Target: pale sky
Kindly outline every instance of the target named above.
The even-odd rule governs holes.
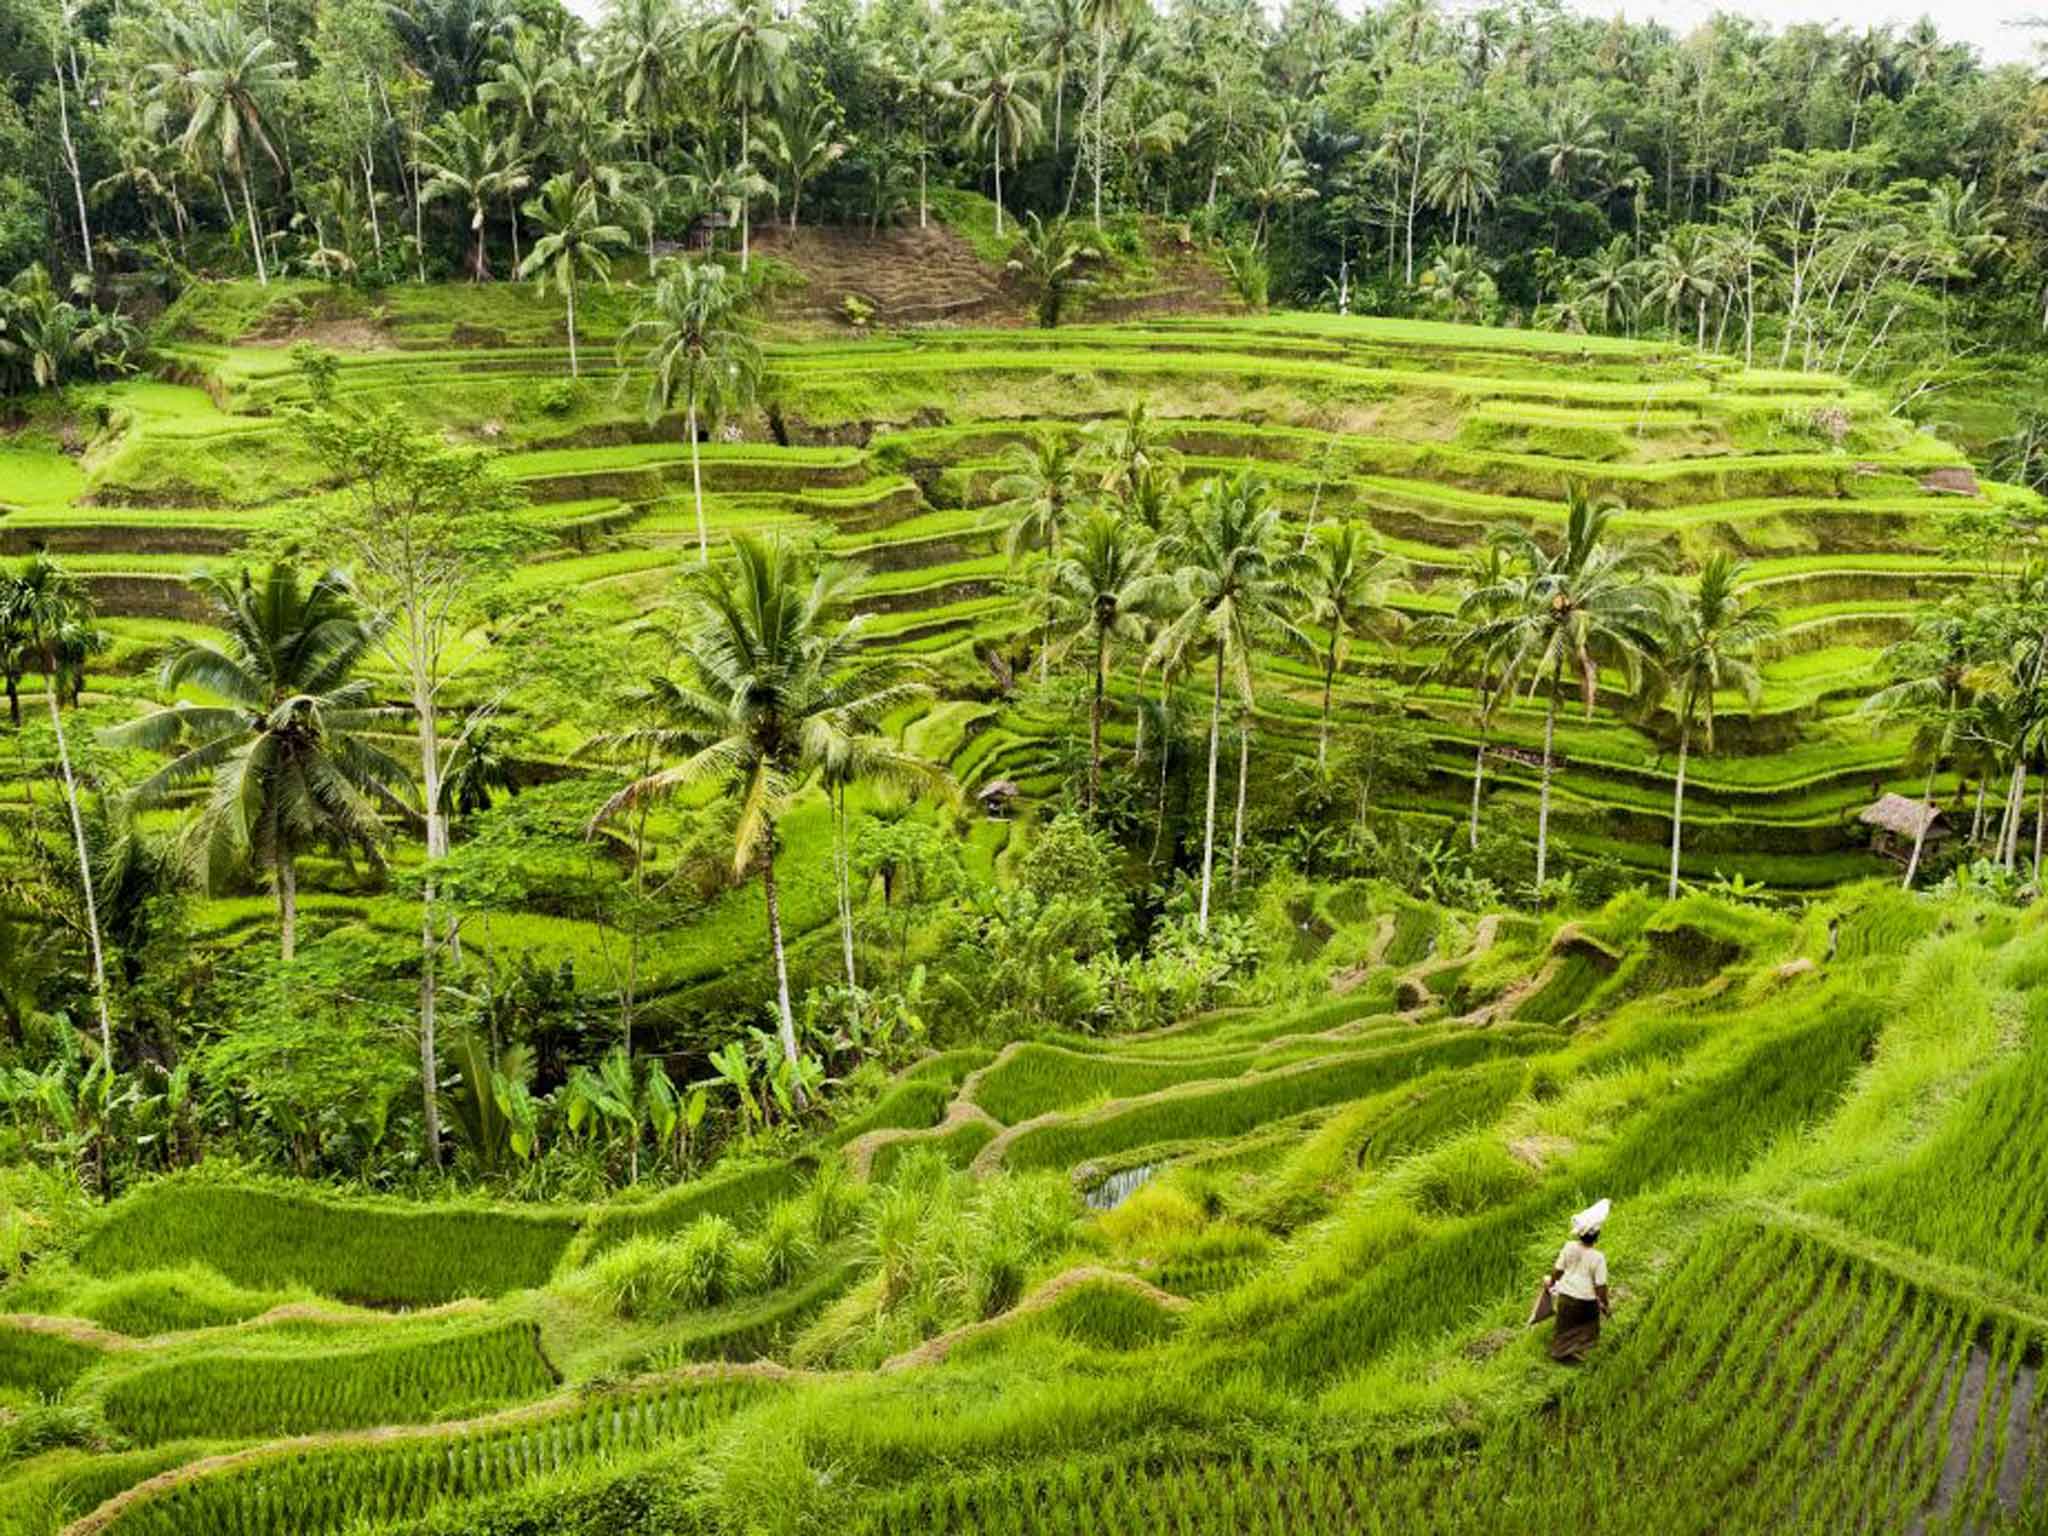
[[[1890,22],[1900,31],[1924,13],[1933,15],[1943,38],[1974,44],[1987,65],[2032,59],[2035,40],[2048,41],[2048,31],[2014,25],[2024,17],[2048,13],[2048,0],[2028,4],[2005,0],[1922,0],[1865,0],[1777,0],[1771,4],[1752,0],[1596,0],[1566,0],[1576,11],[1605,18],[1619,12],[1634,21],[1655,19],[1683,34],[1721,10],[1748,15],[1778,27],[1797,22],[1827,23],[1856,28]]]

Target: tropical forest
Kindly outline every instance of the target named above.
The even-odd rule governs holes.
[[[1294,1533],[2048,1533],[2048,56],[2017,17],[2005,45],[1844,6],[1832,21],[1512,0],[0,0],[0,1536],[1225,1536]]]

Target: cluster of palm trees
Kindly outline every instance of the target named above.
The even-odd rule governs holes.
[[[1926,770],[1922,803],[1932,810],[1937,776],[1944,770],[1958,771],[1958,812],[1964,807],[1964,786],[1974,777],[1977,788],[1963,841],[2010,875],[2017,874],[2030,780],[2036,792],[2031,879],[2039,887],[2048,827],[2048,571],[2025,565],[1958,598],[1921,612],[1910,634],[1886,649],[1882,662],[1889,682],[1863,706],[1870,714],[1912,728],[1911,760]],[[1921,867],[1932,816],[1920,817],[1902,882],[1910,888]],[[1991,787],[2002,786],[1994,802]]]
[[[1186,487],[1165,432],[1140,403],[1079,433],[1049,431],[1011,447],[993,488],[1004,550],[1014,566],[1037,556],[1030,597],[1040,613],[1039,673],[1042,681],[1055,660],[1080,650],[1089,663],[1091,693],[1086,807],[1092,814],[1102,798],[1104,720],[1113,665],[1120,653],[1135,654],[1160,680],[1164,702],[1184,679],[1207,673],[1209,716],[1198,927],[1208,932],[1215,880],[1217,803],[1226,694],[1237,715],[1238,803],[1230,856],[1234,884],[1243,847],[1246,778],[1255,706],[1256,662],[1262,650],[1293,649],[1317,657],[1324,679],[1319,752],[1327,756],[1335,678],[1359,632],[1398,625],[1392,597],[1400,563],[1376,547],[1358,523],[1313,523],[1305,533],[1290,526],[1268,480],[1249,469]]]
[[[1686,769],[1693,746],[1712,751],[1717,694],[1734,689],[1753,701],[1761,691],[1758,654],[1779,623],[1773,607],[1745,591],[1743,564],[1722,552],[1710,557],[1689,589],[1667,578],[1656,547],[1622,541],[1613,529],[1617,506],[1595,500],[1577,482],[1568,487],[1562,537],[1543,538],[1520,526],[1499,530],[1467,579],[1455,612],[1432,627],[1446,643],[1442,667],[1469,677],[1478,697],[1479,746],[1475,759],[1469,839],[1476,847],[1488,730],[1497,707],[1520,692],[1544,698],[1534,885],[1540,898],[1546,882],[1557,723],[1565,700],[1574,691],[1589,716],[1600,698],[1604,668],[1619,675],[1618,700],[1646,707],[1668,699],[1677,729],[1668,895],[1679,893]]]
[[[1013,564],[1037,556],[1027,595],[1038,612],[1040,679],[1056,658],[1083,651],[1092,676],[1086,804],[1092,811],[1101,795],[1103,721],[1113,663],[1121,651],[1137,656],[1169,689],[1201,669],[1210,692],[1199,923],[1206,933],[1216,861],[1216,820],[1226,696],[1237,714],[1239,803],[1231,850],[1233,880],[1241,853],[1257,662],[1261,652],[1293,651],[1313,658],[1321,677],[1317,764],[1329,762],[1335,685],[1361,635],[1391,636],[1402,628],[1403,564],[1356,521],[1310,517],[1306,529],[1288,525],[1266,479],[1247,469],[1183,490],[1163,434],[1141,406],[1079,434],[1048,432],[1012,447],[994,490],[1004,549]],[[1643,711],[1668,708],[1676,734],[1669,891],[1678,892],[1686,779],[1693,752],[1714,750],[1717,696],[1733,691],[1753,700],[1760,691],[1759,653],[1777,628],[1776,611],[1745,588],[1743,563],[1717,553],[1688,584],[1671,579],[1656,548],[1617,538],[1614,507],[1569,486],[1561,534],[1502,528],[1465,578],[1453,612],[1425,622],[1421,634],[1442,649],[1430,675],[1460,675],[1476,691],[1478,732],[1469,838],[1477,846],[1488,742],[1500,706],[1519,695],[1542,698],[1544,712],[1536,827],[1536,890],[1545,888],[1558,718],[1573,693],[1590,714],[1603,693]]]

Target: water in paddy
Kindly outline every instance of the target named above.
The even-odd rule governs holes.
[[[1107,1210],[1116,1208],[1153,1177],[1161,1165],[1145,1164],[1113,1173],[1089,1188],[1084,1194],[1085,1203],[1093,1210]]]

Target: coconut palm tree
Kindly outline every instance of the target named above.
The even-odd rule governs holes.
[[[530,184],[530,175],[516,137],[498,137],[483,105],[474,105],[444,115],[439,124],[416,139],[416,169],[425,178],[422,195],[428,203],[450,198],[465,206],[474,243],[468,262],[472,282],[489,281],[491,273],[486,243],[487,211],[493,198],[513,195]]]
[[[1182,669],[1206,649],[1214,655],[1198,931],[1208,933],[1213,875],[1219,740],[1226,680],[1231,684],[1242,709],[1249,711],[1253,697],[1252,659],[1268,638],[1304,641],[1289,614],[1297,599],[1301,560],[1295,541],[1288,536],[1266,480],[1248,470],[1212,480],[1163,541],[1162,556],[1170,576],[1172,616],[1163,626],[1148,656],[1148,664]]]
[[[254,32],[234,9],[199,9],[183,17],[167,16],[150,35],[168,44],[167,54],[144,65],[157,95],[189,113],[180,146],[190,158],[209,158],[240,186],[260,285],[268,282],[265,240],[253,199],[250,157],[257,150],[281,173],[285,164],[272,138],[272,112],[296,65],[269,34]]]
[[[1322,630],[1325,638],[1319,654],[1324,673],[1317,764],[1327,764],[1335,676],[1347,660],[1353,637],[1365,628],[1395,629],[1402,620],[1390,597],[1404,570],[1404,562],[1376,546],[1366,526],[1355,521],[1322,524],[1311,531],[1302,577],[1303,621]]]
[[[629,783],[598,810],[594,827],[646,801],[702,783],[716,783],[737,805],[734,872],[760,868],[776,982],[780,1040],[787,1063],[799,1060],[776,875],[776,825],[806,775],[826,765],[839,744],[871,737],[885,715],[921,691],[906,662],[862,653],[862,618],[835,621],[859,583],[858,573],[836,566],[813,567],[793,545],[742,535],[733,540],[733,562],[697,572],[685,598],[678,675],[654,679],[647,691],[664,716],[662,723],[632,737],[675,761]]]
[[[77,858],[94,982],[103,1061],[112,1069],[111,1024],[100,918],[78,787],[61,713],[65,656],[87,645],[96,634],[93,603],[83,584],[44,552],[29,556],[15,576],[0,583],[0,643],[12,636],[15,667],[25,659],[41,668]],[[8,690],[12,705],[15,685],[10,675]]]
[[[1138,0],[1078,0],[1078,19],[1094,41],[1094,76],[1090,95],[1095,123],[1090,149],[1093,177],[1093,221],[1098,232],[1102,227],[1102,195],[1106,142],[1104,119],[1108,96],[1107,63],[1110,36],[1129,27],[1138,12]]]
[[[1468,673],[1477,703],[1473,783],[1468,820],[1468,847],[1477,850],[1486,754],[1493,710],[1515,688],[1516,676],[1508,670],[1513,654],[1504,651],[1496,624],[1509,591],[1510,571],[1506,552],[1498,542],[1491,542],[1473,554],[1460,586],[1460,598],[1454,613],[1427,620],[1425,633],[1443,643],[1443,654],[1431,673]]]
[[[1015,569],[1029,549],[1042,549],[1047,557],[1044,596],[1046,632],[1040,653],[1040,682],[1048,678],[1056,572],[1060,558],[1060,537],[1076,505],[1083,499],[1076,440],[1063,432],[1041,432],[1025,443],[1013,444],[1004,457],[1005,471],[994,485],[1005,557]]]
[[[201,705],[176,702],[107,733],[109,740],[124,746],[181,750],[174,759],[131,791],[138,804],[158,803],[179,786],[210,777],[212,790],[192,830],[191,854],[211,885],[245,864],[261,869],[276,892],[283,959],[295,956],[297,925],[297,860],[317,844],[358,852],[380,864],[385,836],[379,806],[395,806],[413,774],[374,741],[377,726],[403,712],[377,706],[373,684],[354,674],[377,641],[375,624],[363,615],[344,576],[330,571],[305,584],[294,567],[277,562],[258,580],[247,571],[204,573],[193,581],[224,632],[219,640],[181,640],[163,663],[159,684],[166,693],[190,686],[217,701]]]
[[[1931,805],[1936,777],[1944,762],[1961,747],[1967,712],[1971,704],[1973,669],[1978,659],[1969,622],[1960,614],[1945,607],[1922,612],[1916,620],[1911,634],[1887,647],[1879,663],[1892,682],[1864,700],[1861,711],[1912,727],[1912,754],[1927,759],[1927,776],[1921,804]],[[1922,818],[1902,882],[1902,889],[1911,889],[1920,865],[1929,818]]]
[[[681,69],[689,58],[689,40],[675,0],[612,0],[600,36],[601,77],[617,91],[626,116],[642,124],[651,146],[652,134],[668,108]]]
[[[1036,62],[1047,75],[1054,108],[1054,155],[1059,156],[1063,146],[1063,103],[1068,77],[1082,53],[1082,36],[1086,28],[1083,18],[1081,0],[1042,0],[1030,19],[1029,35],[1037,50]]]
[[[1262,250],[1267,241],[1269,219],[1274,210],[1317,198],[1316,189],[1310,184],[1306,164],[1289,134],[1276,130],[1266,135],[1241,167],[1238,179],[1243,196],[1258,210],[1251,244]]]
[[[955,61],[941,44],[919,31],[903,39],[888,65],[890,83],[899,104],[913,128],[918,174],[918,213],[920,229],[929,225],[928,170],[938,120],[944,107],[956,97],[951,83],[958,69]]]
[[[1147,618],[1167,592],[1168,582],[1157,570],[1157,542],[1144,525],[1099,509],[1084,520],[1067,555],[1057,563],[1053,576],[1053,625],[1061,652],[1086,642],[1093,647],[1092,696],[1090,715],[1090,765],[1086,804],[1092,814],[1100,798],[1106,683],[1114,646],[1144,642]]]
[[[1513,527],[1497,535],[1511,562],[1499,585],[1469,592],[1458,613],[1472,622],[1469,644],[1479,655],[1493,657],[1502,676],[1529,677],[1530,690],[1547,689],[1539,801],[1536,883],[1539,902],[1547,870],[1548,835],[1556,725],[1569,669],[1589,717],[1597,699],[1599,667],[1603,660],[1620,665],[1633,692],[1657,657],[1667,598],[1653,571],[1661,562],[1653,548],[1621,545],[1611,535],[1614,507],[1594,503],[1579,483],[1568,488],[1565,538],[1557,548],[1547,548],[1526,529]]]
[[[1423,194],[1441,211],[1450,214],[1452,220],[1451,245],[1459,245],[1461,215],[1469,238],[1483,209],[1497,201],[1500,183],[1500,162],[1497,150],[1480,142],[1477,130],[1469,125],[1446,141],[1430,162],[1423,179]]]
[[[1630,254],[1627,237],[1618,235],[1582,262],[1579,277],[1581,294],[1597,311],[1602,331],[1611,333],[1625,325],[1633,314],[1638,286],[1638,269]]]
[[[971,143],[989,146],[994,173],[995,226],[998,239],[1003,233],[1002,171],[1006,159],[1014,165],[1021,147],[1038,135],[1042,117],[1034,95],[1043,85],[1041,73],[1021,62],[1006,34],[981,44],[962,61],[955,89],[969,103],[970,113],[966,131]]]
[[[579,376],[576,322],[576,289],[585,276],[608,285],[610,268],[608,249],[630,245],[630,236],[624,228],[603,222],[595,185],[589,181],[573,181],[566,172],[544,182],[538,196],[525,204],[525,212],[545,231],[517,270],[522,280],[539,274],[538,285],[544,293],[550,289],[564,296],[572,377]]]
[[[789,179],[791,198],[788,228],[797,229],[802,187],[828,169],[846,153],[848,144],[836,136],[840,128],[833,105],[822,97],[813,97],[804,105],[786,104],[783,111],[764,120],[751,148],[769,166]]]
[[[1675,899],[1678,892],[1686,769],[1693,730],[1698,726],[1703,751],[1713,752],[1716,692],[1736,688],[1753,704],[1763,686],[1755,658],[1760,647],[1779,628],[1777,611],[1760,600],[1743,596],[1745,565],[1724,552],[1717,552],[1704,564],[1694,589],[1676,602],[1659,667],[1662,682],[1674,691],[1679,737],[1674,789],[1668,896]]]
[[[690,452],[701,563],[708,562],[708,540],[699,461],[700,421],[713,422],[727,409],[743,409],[752,403],[762,372],[761,352],[739,321],[746,296],[717,264],[664,261],[655,267],[655,286],[619,342],[621,362],[635,347],[643,349],[639,366],[648,376],[644,410],[650,423],[682,400]]]
[[[744,162],[750,153],[752,114],[781,96],[792,35],[768,0],[747,0],[711,23],[704,36],[704,61],[725,103],[739,112],[739,159]],[[741,272],[748,272],[750,255],[749,202],[741,200]]]
[[[1716,262],[1706,240],[1694,229],[1687,229],[1656,245],[1648,259],[1647,294],[1663,305],[1667,327],[1675,330],[1677,317],[1688,303],[1695,305],[1697,316],[1696,346],[1704,348],[1706,308],[1716,289]]]

